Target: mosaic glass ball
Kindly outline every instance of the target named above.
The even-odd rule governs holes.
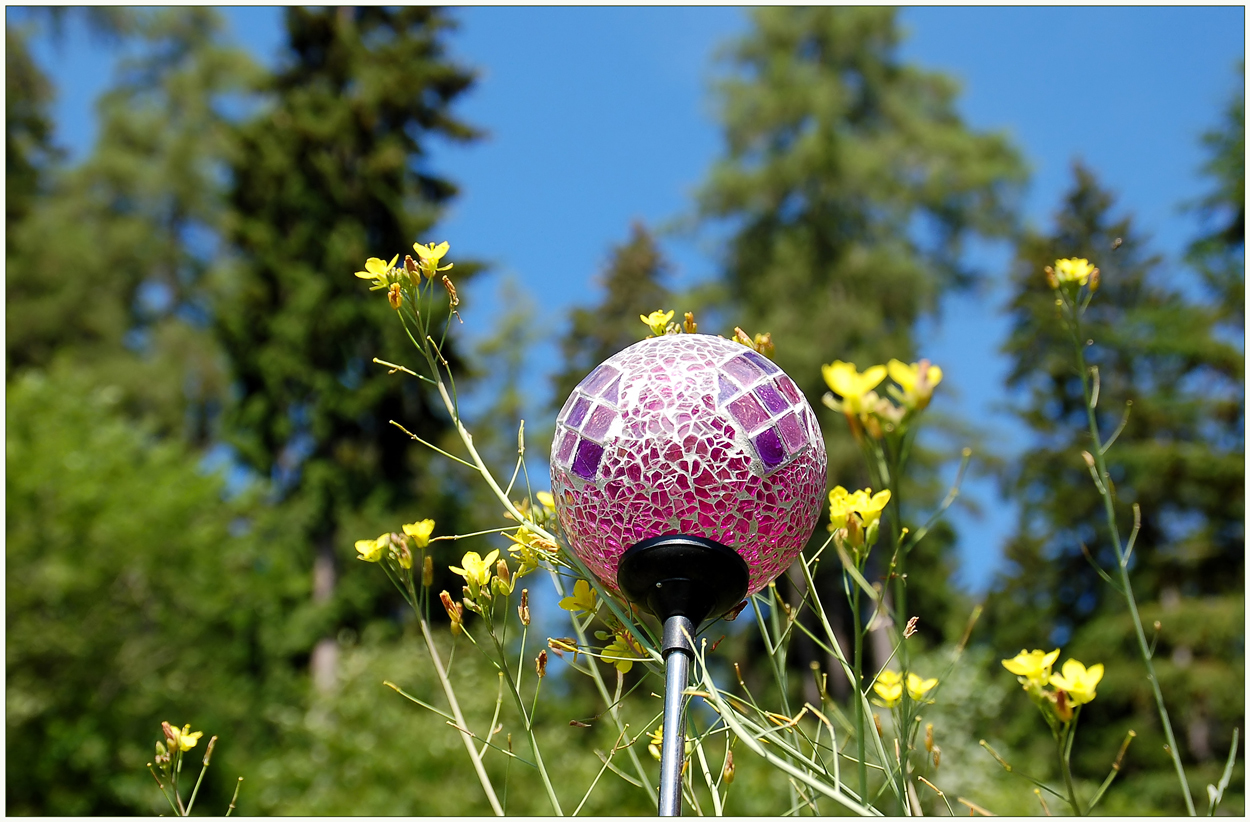
[[[815,414],[792,380],[767,358],[744,346],[716,336],[680,334],[642,340],[603,362],[576,387],[558,415],[551,459],[551,479],[560,525],[570,546],[609,589],[619,590],[616,579],[619,558],[629,547],[646,538],[680,534],[710,538],[739,552],[750,568],[749,594],[762,589],[789,566],[810,537],[820,513],[826,482],[826,451]]]

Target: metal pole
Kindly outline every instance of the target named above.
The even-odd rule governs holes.
[[[676,615],[668,618],[664,623],[662,653],[665,659],[666,675],[663,732],[661,751],[661,777],[658,812],[660,816],[681,816],[681,777],[684,760],[684,692],[688,681],[689,664],[693,657],[693,649],[687,636],[693,637],[695,625],[685,616]]]

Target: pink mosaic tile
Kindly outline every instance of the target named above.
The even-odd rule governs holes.
[[[552,488],[563,533],[573,549],[608,587],[614,589],[620,553],[645,538],[684,533],[709,537],[736,550],[748,562],[752,594],[784,572],[809,538],[820,512],[826,479],[826,453],[814,412],[792,383],[770,360],[722,337],[682,334],[644,340],[615,355],[590,374],[570,395],[557,419],[552,458]]]

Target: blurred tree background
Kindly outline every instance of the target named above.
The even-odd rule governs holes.
[[[415,381],[390,380],[371,358],[402,360],[408,344],[385,304],[350,276],[366,259],[437,237],[437,221],[459,190],[427,160],[430,140],[472,143],[479,132],[453,112],[476,72],[447,58],[451,18],[436,9],[286,9],[284,53],[271,70],[228,42],[215,11],[37,10],[6,23],[6,724],[7,812],[18,815],[157,814],[164,803],[145,772],[162,719],[222,736],[196,807],[221,814],[242,774],[239,812],[251,814],[463,814],[489,811],[446,724],[380,685],[386,678],[417,694],[436,687],[400,603],[374,569],[352,561],[352,541],[428,515],[443,533],[472,531],[487,508],[465,477],[388,425],[393,418],[431,442],[447,442],[449,425]],[[1001,474],[1022,515],[969,653],[935,712],[946,735],[943,780],[999,812],[1036,813],[1035,799],[975,745],[987,737],[1029,774],[1051,776],[1046,732],[998,661],[1022,648],[1053,647],[1108,668],[1097,706],[1083,715],[1077,777],[1097,784],[1129,727],[1139,734],[1104,810],[1128,813],[1176,812],[1175,783],[1121,602],[1084,557],[1109,568],[1110,548],[1084,464],[1080,391],[1040,268],[1061,256],[1088,256],[1104,272],[1087,327],[1101,380],[1100,425],[1108,435],[1131,400],[1129,420],[1109,455],[1123,534],[1141,506],[1133,576],[1146,623],[1160,622],[1156,662],[1196,793],[1217,779],[1233,730],[1244,726],[1244,107],[1238,96],[1208,137],[1210,196],[1195,205],[1209,224],[1182,262],[1156,256],[1091,170],[1079,165],[1050,232],[1021,227],[1017,209],[1025,167],[1009,140],[962,124],[950,78],[900,62],[894,9],[768,9],[752,12],[749,32],[731,46],[715,96],[727,148],[697,195],[694,221],[728,238],[716,283],[677,294],[653,229],[626,225],[600,273],[603,301],[574,311],[553,379],[557,404],[594,364],[644,335],[636,316],[661,307],[695,311],[703,333],[773,332],[777,358],[823,416],[833,483],[868,484],[841,417],[821,408],[820,364],[836,358],[864,365],[925,355],[916,322],[937,310],[941,296],[989,277],[1011,277],[1013,331],[1006,348],[1020,416],[1034,436],[1025,459]],[[52,140],[52,86],[30,54],[32,38],[52,38],[73,14],[126,55],[98,107],[100,130],[91,154],[73,163]],[[483,451],[506,461],[520,416],[521,350],[535,340],[525,295],[514,285],[509,310],[475,352],[453,331],[448,355],[464,388],[476,377],[492,400],[482,414]],[[550,768],[579,797],[614,742],[587,687],[554,675],[538,722]],[[909,612],[919,614],[930,666],[957,640],[974,600],[953,586],[950,529],[935,531],[914,556]],[[910,525],[941,498],[935,467],[976,437],[956,420],[939,420],[903,496]],[[777,813],[786,790],[761,763],[742,755],[729,809],[739,813]],[[493,677],[462,647],[454,667],[471,721],[483,726],[493,707]],[[651,812],[642,792],[609,775],[584,812]],[[1016,250],[1011,272],[973,270],[964,251],[975,238],[1009,241]],[[510,771],[509,812],[545,811],[520,764]],[[740,624],[719,653],[738,660],[757,652]],[[1243,808],[1241,758],[1224,811]],[[652,727],[651,704],[629,705],[632,727]],[[456,281],[473,276],[472,249],[457,249]],[[797,664],[828,662],[800,645]],[[501,785],[506,761],[486,759]]]

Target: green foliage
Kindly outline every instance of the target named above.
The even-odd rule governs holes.
[[[235,394],[223,420],[226,436],[249,466],[274,480],[277,493],[310,513],[304,535],[316,557],[316,595],[327,632],[344,620],[355,625],[389,607],[371,576],[357,577],[338,592],[336,565],[360,533],[345,531],[344,524],[395,522],[402,504],[409,522],[417,514],[447,521],[455,507],[439,473],[430,470],[428,457],[389,422],[398,421],[428,441],[439,442],[448,424],[432,411],[430,391],[389,376],[371,358],[403,350],[404,336],[386,303],[353,276],[370,256],[394,254],[425,235],[456,188],[426,167],[426,143],[434,137],[465,142],[476,133],[449,114],[449,105],[472,84],[472,75],[443,56],[443,37],[449,25],[442,12],[427,8],[291,9],[285,13],[289,45],[279,70],[265,85],[264,105],[236,133],[230,169],[228,240],[236,256],[216,293],[212,319],[228,358]],[[443,353],[455,366],[459,363],[449,343]]]
[[[206,328],[204,280],[214,254],[202,238],[219,228],[222,214],[217,182],[226,151],[228,123],[219,112],[226,97],[244,92],[255,77],[255,67],[242,51],[220,43],[220,19],[209,9],[152,11],[137,22],[135,55],[121,63],[117,83],[99,100],[100,137],[87,162],[73,169],[45,169],[45,192],[9,230],[6,351],[10,368],[42,367],[60,359],[92,368],[107,382],[123,389],[126,408],[149,417],[164,430],[182,434],[201,445],[209,438],[211,407],[226,391],[220,360]]]
[[[1111,217],[1111,197],[1080,166],[1053,235],[1028,235],[1021,244],[1014,276],[1014,331],[1006,347],[1014,362],[1009,384],[1029,392],[1020,415],[1035,433],[1037,444],[1023,455],[1010,485],[1021,506],[1021,529],[1007,549],[1008,566],[987,612],[987,622],[1003,655],[1018,649],[1058,645],[1087,663],[1103,662],[1108,670],[1097,701],[1082,716],[1082,744],[1075,766],[1088,772],[1111,760],[1124,733],[1131,727],[1140,737],[1128,759],[1130,771],[1170,768],[1122,595],[1101,579],[1083,552],[1110,572],[1117,561],[1103,521],[1103,507],[1080,451],[1090,448],[1081,385],[1042,268],[1060,257],[1086,257],[1100,268],[1100,284],[1085,315],[1083,335],[1093,340],[1085,355],[1098,369],[1100,430],[1109,438],[1131,402],[1127,424],[1107,454],[1122,539],[1127,537],[1138,505],[1141,519],[1130,566],[1145,625],[1162,624],[1155,656],[1159,679],[1188,762],[1221,762],[1235,727],[1244,723],[1244,705],[1220,696],[1244,691],[1244,404],[1242,351],[1219,333],[1221,305],[1190,297],[1179,285],[1180,275],[1144,249],[1129,220]],[[1175,790],[1139,808],[1182,810]]]
[[[98,387],[80,373],[29,373],[8,385],[6,409],[6,748],[8,813],[50,815],[157,813],[162,801],[145,770],[164,719],[223,736],[199,800],[219,813],[225,811],[244,750],[264,742],[267,721],[257,686],[267,676],[271,699],[298,694],[298,686],[282,676],[282,612],[306,594],[307,580],[293,564],[289,541],[247,501],[223,502],[221,478],[202,474],[184,446],[136,428],[118,409],[121,391],[115,386]]]

